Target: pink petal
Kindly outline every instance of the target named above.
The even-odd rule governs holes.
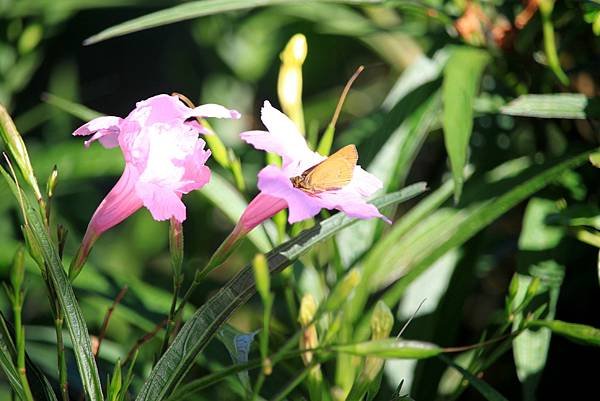
[[[126,164],[123,174],[115,185],[97,208],[89,223],[87,230],[97,236],[118,224],[142,207],[142,201],[136,193],[135,188],[139,175],[136,169],[130,165]],[[86,237],[90,236],[86,233]]]
[[[120,132],[120,126],[122,119],[118,117],[110,116],[103,116],[94,119],[76,129],[72,135],[77,136],[85,136],[94,134],[90,139],[84,142],[85,146],[88,147],[93,141],[98,140],[106,148],[112,148],[118,146],[118,136]]]
[[[185,206],[178,195],[172,190],[160,186],[153,183],[139,181],[136,186],[137,193],[142,200],[143,204],[151,213],[153,218],[158,221],[168,220],[173,217],[180,222],[186,221],[186,210]]]
[[[186,118],[186,114],[190,109],[181,102],[177,96],[172,96],[164,94],[160,94],[136,103],[136,107],[127,117],[128,120],[136,121],[142,126],[157,123],[168,123],[166,124],[182,123]]]
[[[307,159],[313,152],[308,147],[305,140],[294,123],[289,118],[279,111],[271,106],[272,105],[266,100],[261,110],[261,118],[268,131],[248,131],[240,134],[241,138],[246,142],[252,145],[257,149],[263,150],[275,153],[283,157],[284,166],[285,166],[297,160]]]
[[[223,106],[216,104],[205,104],[197,107],[186,112],[186,118],[197,117],[203,117],[226,118],[239,119],[242,115],[237,111],[232,109],[228,109]]]
[[[287,203],[289,211],[288,220],[291,224],[314,216],[319,213],[322,207],[321,203],[318,198],[310,196],[304,192],[293,187],[289,179],[282,170],[274,166],[267,166],[260,171],[258,175],[258,188],[264,193],[283,200]]]
[[[391,224],[391,221],[386,216],[382,215],[374,205],[367,203],[360,195],[339,191],[337,192],[324,192],[318,195],[326,205],[327,203],[329,209],[335,208],[342,211],[349,216],[362,219],[381,218],[385,221]]]
[[[359,194],[364,197],[369,197],[373,196],[376,192],[383,188],[383,184],[377,177],[363,170],[359,165],[354,168],[353,176],[351,182],[343,188],[343,191],[353,192]]]

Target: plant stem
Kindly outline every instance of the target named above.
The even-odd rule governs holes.
[[[163,340],[161,348],[160,355],[164,354],[169,344],[169,340],[175,326],[179,314],[179,310],[177,307],[177,303],[181,287],[183,280],[183,275],[175,273],[173,279],[173,296],[165,330],[165,334]]]
[[[26,374],[25,357],[25,331],[22,322],[21,314],[22,308],[22,301],[20,296],[18,296],[13,305],[13,310],[15,325],[15,335],[17,350],[17,367],[24,394],[27,401],[33,401],[33,398]]]
[[[55,327],[57,343],[57,351],[59,374],[59,383],[61,396],[63,401],[69,401],[68,388],[67,373],[67,369],[63,336],[63,326],[64,318],[61,309],[56,304],[56,312]]]

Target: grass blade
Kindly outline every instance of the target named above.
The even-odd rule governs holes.
[[[600,346],[600,330],[591,326],[580,324],[566,322],[558,320],[553,320],[549,321],[543,320],[536,320],[529,322],[529,326],[549,328],[554,333],[562,336],[579,343],[589,345]]]
[[[503,396],[496,390],[488,384],[474,375],[470,372],[452,361],[452,360],[444,356],[440,356],[440,360],[441,359],[450,366],[460,372],[463,376],[474,388],[478,390],[485,399],[489,401],[509,401]]]
[[[575,156],[567,157],[537,165],[531,165],[528,159],[516,159],[502,165],[473,181],[467,188],[460,204],[454,208],[447,204],[437,210],[433,209],[429,210],[429,215],[422,215],[422,220],[415,220],[411,212],[396,224],[388,235],[377,243],[366,259],[362,268],[363,279],[360,283],[366,283],[373,290],[390,285],[397,280],[386,292],[383,299],[389,305],[395,305],[402,296],[409,285],[443,255],[451,249],[460,246],[507,211],[548,184],[565,171],[584,164],[592,151],[588,151]],[[368,330],[368,314],[363,314],[361,326],[355,338],[362,339]],[[435,191],[420,204],[428,204],[430,197],[434,197],[436,202],[443,199],[443,193]],[[367,300],[362,289],[356,293],[363,296],[353,298],[352,302],[364,304]],[[403,223],[407,219],[415,224],[409,225]],[[363,310],[356,303],[352,309]]]
[[[387,359],[421,359],[433,357],[442,353],[443,349],[434,344],[420,341],[402,340],[398,340],[390,337],[389,339],[375,340],[352,344],[336,345],[331,347],[333,351],[359,356],[368,356]]]
[[[102,401],[103,397],[97,367],[92,353],[89,333],[86,324],[70,283],[66,275],[60,259],[54,246],[51,242],[37,212],[30,207],[27,211],[27,216],[33,237],[40,249],[45,262],[47,273],[53,283],[60,306],[64,313],[66,325],[68,329],[73,346],[73,350],[85,392],[90,401]]]
[[[467,153],[473,122],[473,103],[482,73],[490,58],[485,51],[473,48],[459,47],[452,52],[444,70],[443,93],[443,123],[445,144],[450,161],[454,184],[454,198],[456,203],[460,198],[464,181],[463,174],[464,168],[467,161]]]
[[[191,366],[194,360],[234,311],[251,297],[255,291],[252,266],[246,266],[233,278],[214,296],[207,301],[185,324],[176,338],[150,374],[136,399],[138,401],[157,401],[166,398],[182,379]],[[272,250],[267,256],[268,263],[271,274],[277,273],[315,245],[325,240],[356,221],[340,213],[303,232],[297,237]],[[378,208],[404,201],[418,195],[425,190],[425,183],[418,183],[392,194],[382,196],[373,202]]]
[[[582,94],[561,93],[544,95],[533,94],[523,95],[513,100],[501,108],[501,112],[508,115],[529,117],[544,118],[583,119],[590,118],[596,118],[600,117],[600,98],[588,98]]]
[[[294,0],[205,0],[186,3],[152,13],[143,16],[111,27],[85,40],[84,44],[87,45],[97,43],[108,39],[151,28],[170,24],[204,16],[233,11],[245,10],[272,5],[292,4],[297,2]],[[381,0],[308,0],[303,3],[317,2],[321,1],[330,2],[354,4],[372,4],[381,3]]]
[[[519,240],[518,271],[515,276],[519,283],[518,290],[512,302],[514,308],[525,300],[527,289],[534,278],[539,278],[541,283],[533,302],[523,310],[515,314],[513,325],[513,331],[519,329],[524,318],[542,305],[546,305],[544,316],[545,321],[554,319],[560,288],[564,274],[564,267],[551,258],[556,255],[556,250],[564,235],[564,228],[548,225],[546,220],[549,215],[560,212],[555,201],[535,197],[530,200],[527,206],[523,220],[523,226]],[[513,340],[513,353],[518,377],[522,384],[524,393],[524,399],[533,400],[546,363],[551,337],[551,331],[547,329],[526,330]]]

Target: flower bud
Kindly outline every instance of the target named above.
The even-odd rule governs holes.
[[[388,338],[393,327],[394,322],[394,318],[392,313],[389,308],[384,302],[380,300],[377,303],[371,317],[372,340],[378,340]]]
[[[45,265],[44,262],[44,258],[41,250],[33,234],[33,233],[28,225],[22,225],[22,230],[27,247],[29,253],[41,269],[43,270]]]
[[[58,173],[57,166],[55,165],[48,179],[46,187],[46,193],[48,198],[52,198],[54,194],[57,183],[58,177]]]
[[[25,270],[25,265],[24,260],[25,256],[24,247],[20,244],[15,253],[11,269],[11,273],[10,277],[12,286],[14,291],[18,292],[21,287],[24,280]]]
[[[266,257],[262,254],[257,254],[253,260],[253,267],[256,286],[257,291],[260,295],[263,300],[269,299],[270,295],[270,278],[268,264]]]
[[[325,310],[330,312],[339,309],[348,299],[351,293],[354,289],[359,283],[361,279],[361,274],[357,269],[353,269],[344,277],[340,283],[336,286],[327,300],[325,304]]]
[[[184,254],[184,243],[183,230],[182,223],[174,218],[170,218],[169,242],[169,246],[171,259],[171,263],[174,273],[174,277],[178,278],[180,276],[181,270]]]
[[[280,56],[282,63],[280,69],[278,83],[278,96],[283,110],[297,126],[300,132],[304,133],[304,120],[302,102],[302,65],[307,55],[307,42],[305,36],[301,34],[296,34],[291,38]]]
[[[315,298],[310,294],[305,294],[302,299],[300,307],[298,321],[302,327],[306,327],[312,323],[317,310],[317,304]]]
[[[36,199],[39,200],[43,198],[37,182],[28,154],[27,150],[22,138],[8,113],[4,107],[0,104],[0,135],[5,143],[11,157],[15,160],[20,171],[27,183],[30,185],[34,192]]]

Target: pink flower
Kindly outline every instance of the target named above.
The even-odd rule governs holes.
[[[266,166],[258,173],[258,187],[261,192],[256,199],[252,201],[242,216],[240,223],[247,231],[287,206],[289,210],[288,222],[293,223],[315,216],[322,209],[337,209],[352,217],[367,219],[376,217],[389,221],[374,205],[367,203],[367,199],[383,186],[381,181],[365,171],[359,166],[355,166],[350,182],[340,188],[314,193],[295,187],[291,180],[327,158],[309,149],[305,140],[291,120],[281,112],[272,107],[269,102],[265,100],[261,113],[261,118],[268,131],[251,131],[240,133],[241,138],[258,149],[276,153],[282,157],[283,164],[281,168],[273,165]]]
[[[205,142],[197,136],[206,132],[197,121],[197,117],[240,118],[239,112],[214,104],[207,104],[192,108],[187,107],[175,96],[161,94],[137,103],[135,108],[125,119],[109,116],[96,118],[77,129],[73,134],[77,136],[94,135],[84,143],[88,146],[97,139],[105,148],[120,147],[125,160],[125,168],[122,176],[97,208],[89,224],[75,264],[81,263],[80,269],[93,243],[105,231],[118,224],[143,206],[149,210],[155,220],[161,221],[173,218],[179,222],[186,220],[186,209],[181,199],[182,195],[203,187],[210,179],[210,169],[204,164],[210,155],[210,150],[204,150]]]

